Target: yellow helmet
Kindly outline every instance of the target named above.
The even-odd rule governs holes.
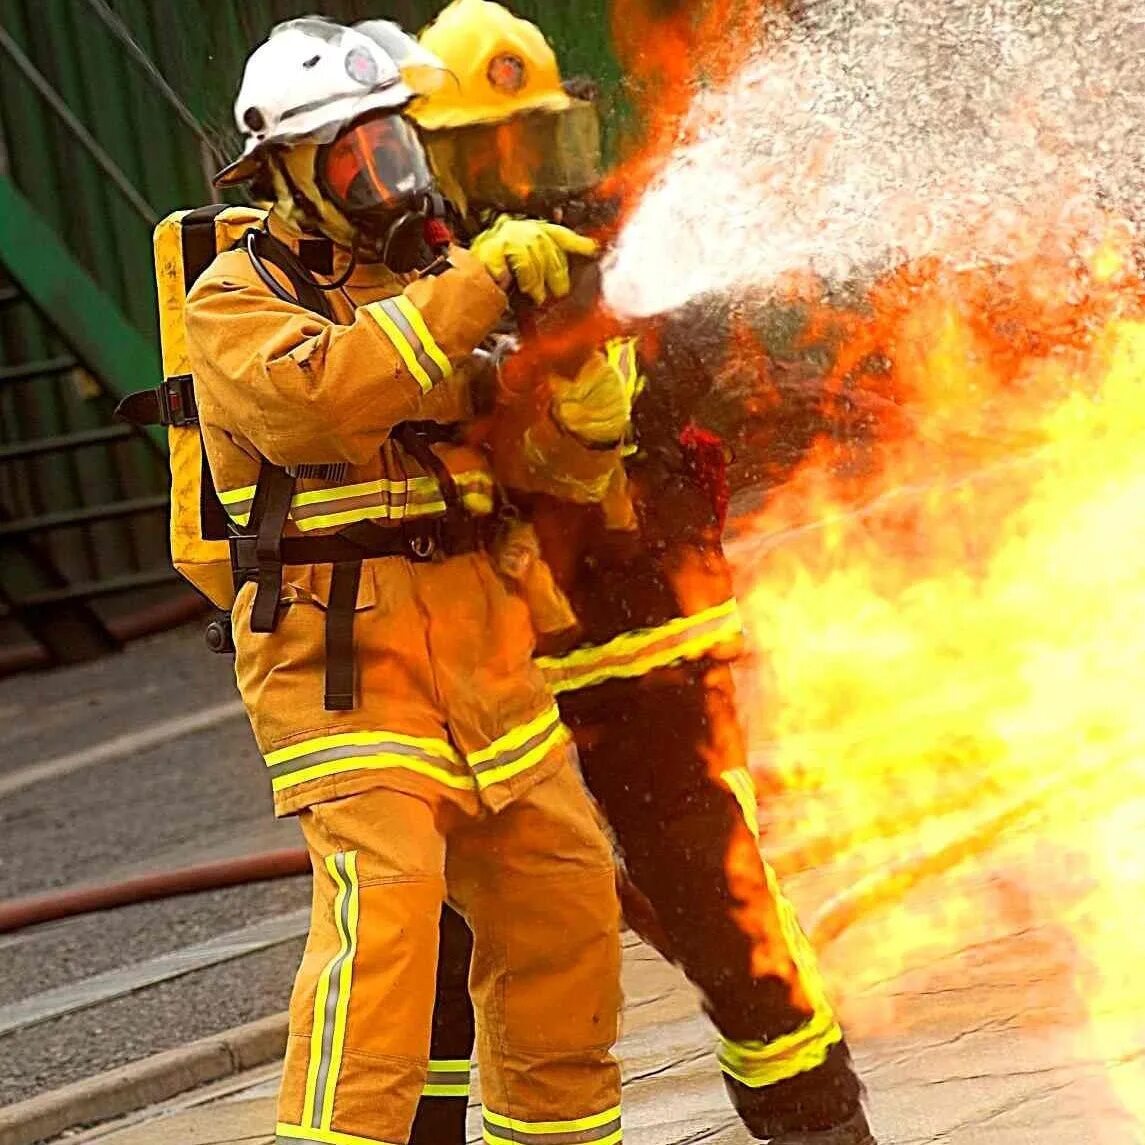
[[[420,46],[443,64],[453,76],[412,104],[407,113],[419,126],[442,192],[466,215],[471,208],[536,211],[593,187],[601,177],[600,121],[594,103],[572,97],[564,90],[556,57],[540,28],[491,0],[453,0],[421,35]]]
[[[437,91],[410,108],[410,114],[420,126],[428,131],[503,120],[529,110],[563,111],[575,102],[563,89],[556,56],[539,27],[491,0],[453,0],[420,35],[420,45],[441,60],[457,81],[441,83]]]

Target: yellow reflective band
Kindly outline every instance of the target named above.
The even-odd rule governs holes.
[[[365,310],[377,323],[397,351],[408,371],[425,394],[433,388],[433,380],[418,360],[416,350],[399,328],[380,301],[366,305]]]
[[[456,789],[472,790],[475,782],[465,763],[446,741],[408,736],[393,732],[380,731],[344,733],[306,740],[268,754],[263,758],[271,772],[272,788],[276,793],[307,782],[354,770],[378,770],[404,768]]]
[[[314,1128],[330,1129],[337,1077],[340,1070],[346,1018],[349,1007],[353,960],[357,948],[358,892],[356,870],[356,852],[338,852],[325,857],[325,867],[336,889],[333,910],[335,927],[339,937],[339,950],[324,969],[317,985],[302,1120],[304,1124]]]
[[[496,783],[505,781],[542,762],[553,750],[571,741],[571,735],[562,724],[553,729],[539,744],[517,759],[478,774],[477,779],[479,787],[483,789]]]
[[[252,499],[256,491],[256,486],[249,486],[231,490],[218,491],[219,502],[225,506]]]
[[[484,748],[467,755],[467,760],[472,767],[478,767],[523,746],[526,742],[560,718],[558,707],[554,704],[525,724],[519,725],[492,742]]]
[[[574,1141],[579,1145],[614,1145],[622,1140],[621,1108],[617,1106],[598,1114],[582,1118],[558,1121],[527,1122],[501,1115],[487,1108],[483,1109],[483,1139],[490,1145],[565,1145]]]
[[[536,661],[554,694],[580,689],[614,678],[632,678],[681,661],[698,659],[719,645],[742,637],[744,625],[734,598],[690,616],[675,618],[660,626],[623,634],[604,644],[575,650],[563,656],[540,657]]]
[[[423,474],[404,480],[381,479],[347,485],[303,491],[292,496],[290,515],[293,522],[303,532],[342,526],[365,520],[389,520],[394,521],[445,513],[446,504],[436,478]],[[493,512],[493,477],[480,469],[458,473],[453,478],[466,508],[478,516]],[[228,511],[231,518],[240,525],[248,525],[254,489],[250,488],[230,492],[225,502],[237,507]],[[317,511],[325,507],[331,511],[323,513]]]
[[[393,1143],[325,1129],[310,1128],[283,1123],[278,1123],[275,1130],[276,1136],[276,1145],[282,1145],[286,1142],[303,1145],[395,1145]]]
[[[423,1096],[449,1098],[468,1098],[470,1091],[471,1061],[466,1060],[432,1060],[428,1063],[427,1080],[422,1092]]]
[[[763,865],[768,888],[776,904],[781,933],[796,968],[803,992],[812,1008],[812,1014],[808,1021],[791,1033],[767,1042],[733,1042],[721,1038],[718,1059],[724,1072],[748,1087],[761,1088],[802,1074],[822,1064],[832,1046],[842,1040],[843,1034],[826,995],[826,986],[818,967],[816,955],[800,926],[793,906],[781,892],[775,871],[765,861]]]
[[[326,865],[333,877],[343,883],[346,900],[344,914],[337,918],[347,950],[338,972],[337,1003],[334,1009],[328,1079],[320,1124],[323,1129],[331,1129],[336,1088],[342,1062],[351,994],[354,962],[358,947],[359,889],[356,852],[347,852],[341,865],[335,862],[337,856],[327,857]]]
[[[797,1030],[767,1043],[757,1042],[736,1043],[721,1039],[719,1061],[722,1071],[749,1088],[763,1088],[792,1078],[816,1068],[824,1062],[831,1047],[842,1039],[842,1031],[834,1017],[817,1014]]]
[[[721,778],[738,802],[743,813],[746,824],[758,843],[760,836],[758,801],[754,780],[749,770],[745,767],[728,770],[721,774]]]
[[[245,526],[249,524],[253,502],[256,490],[255,485],[231,490],[218,491],[218,498],[230,518],[238,525]]]
[[[439,347],[429,330],[420,312],[410,299],[404,295],[399,295],[391,300],[410,324],[421,343],[421,348],[438,367],[445,379],[453,374],[452,364]]]
[[[347,498],[376,494],[402,494],[424,489],[432,493],[437,493],[437,483],[432,477],[424,476],[411,478],[404,480],[377,480],[348,485],[306,491],[296,494],[292,499],[292,508],[299,508]]]
[[[469,1083],[453,1085],[447,1084],[427,1083],[422,1089],[422,1096],[426,1097],[449,1098],[468,1098],[470,1094],[470,1087]]]
[[[486,747],[470,754],[466,757],[480,787],[484,788],[522,773],[543,760],[552,751],[571,737],[561,721],[558,709],[553,705],[532,720],[511,730]]]

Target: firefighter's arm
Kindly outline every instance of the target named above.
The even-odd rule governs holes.
[[[623,482],[623,452],[633,400],[641,382],[632,339],[616,339],[589,356],[572,379],[552,373],[543,384],[499,407],[490,429],[494,463],[500,480],[507,486],[529,492],[549,494],[580,503],[600,503]]]
[[[227,411],[229,423],[272,463],[285,466],[343,461],[358,465],[367,463],[394,425],[442,403],[434,391],[450,386],[454,373],[497,322],[507,301],[482,265],[465,251],[453,250],[446,272],[412,282],[401,295],[359,307],[349,325],[337,324],[274,295],[252,274],[208,275],[187,299],[187,333],[196,380],[215,405]]]

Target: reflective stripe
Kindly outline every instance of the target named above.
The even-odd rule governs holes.
[[[612,1145],[622,1140],[621,1108],[617,1106],[596,1115],[563,1121],[529,1122],[507,1117],[484,1108],[483,1139],[490,1145],[583,1145],[588,1142],[597,1145]]]
[[[326,528],[339,527],[363,520],[389,520],[394,521],[445,513],[446,505],[436,479],[429,476],[417,476],[404,480],[376,480],[301,492],[292,497],[290,517],[302,532]],[[493,508],[493,477],[483,470],[470,470],[452,476],[465,508],[477,515],[492,513]],[[220,497],[232,519],[239,525],[249,524],[253,493],[252,488],[232,491]]]
[[[415,304],[406,295],[398,295],[391,300],[414,330],[424,352],[437,367],[443,378],[447,378],[453,374],[452,364],[436,342]]]
[[[588,687],[612,678],[633,678],[680,661],[700,658],[718,645],[741,637],[744,630],[736,599],[729,600],[690,616],[676,618],[660,626],[625,633],[604,644],[575,650],[563,656],[541,657],[536,660],[554,694]]]
[[[468,1098],[470,1092],[471,1064],[469,1060],[429,1060],[427,1077],[422,1096],[453,1098]]]
[[[512,777],[539,763],[556,747],[570,738],[561,720],[557,707],[553,705],[529,722],[513,729],[484,748],[467,755],[467,760],[481,788]]]
[[[433,338],[414,304],[402,294],[394,297],[370,304],[364,308],[374,319],[398,352],[408,370],[425,394],[433,388],[453,373],[452,366]]]
[[[225,490],[218,493],[219,500],[226,510],[228,514],[237,524],[245,526],[249,523],[256,487],[252,485],[232,490]]]
[[[807,1072],[823,1063],[831,1047],[842,1039],[843,1034],[826,995],[825,983],[819,971],[815,953],[799,925],[793,906],[781,892],[775,872],[765,861],[764,868],[769,890],[775,901],[781,931],[798,973],[800,985],[812,1009],[812,1016],[795,1031],[766,1042],[735,1042],[721,1038],[718,1057],[722,1071],[749,1088],[762,1088]]]
[[[358,769],[377,770],[400,767],[426,776],[453,788],[472,789],[474,781],[464,762],[447,741],[407,736],[389,731],[344,733],[311,739],[269,753],[264,758],[271,775],[273,791],[279,792],[309,781]]]
[[[309,1129],[330,1130],[333,1114],[334,1097],[341,1065],[350,1000],[354,957],[356,953],[359,910],[359,895],[356,852],[339,852],[326,857],[325,866],[337,888],[334,905],[334,919],[340,942],[340,949],[323,972],[316,990],[315,1007],[302,1120]]]
[[[292,498],[290,517],[302,531],[338,526],[369,519],[400,519],[414,515],[413,505],[426,506],[427,513],[434,511],[434,501],[444,506],[437,483],[432,477],[415,477],[402,481],[384,479],[302,492]]]
[[[275,1145],[393,1145],[381,1140],[328,1130],[309,1128],[282,1123],[277,1123]]]
[[[748,768],[742,767],[723,772],[721,778],[738,802],[743,813],[746,824],[757,842],[760,840],[760,833],[757,795],[754,780]]]

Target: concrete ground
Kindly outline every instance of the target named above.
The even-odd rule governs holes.
[[[1139,1145],[1145,1134],[1112,1092],[1118,1069],[1140,1068],[1132,1059],[1111,1071],[1084,1048],[1092,1036],[1065,980],[1065,968],[1054,961],[1052,937],[1031,929],[993,936],[969,928],[962,948],[923,956],[890,979],[874,981],[850,998],[855,1054],[868,1086],[872,1121],[883,1145],[1048,1145]],[[710,1057],[711,1037],[687,983],[648,949],[631,938],[625,954],[626,1021],[620,1050],[625,1070],[625,1139],[628,1145],[743,1145],[749,1140],[729,1110]],[[278,1069],[273,1065],[136,1116],[130,1123],[67,1139],[71,1145],[269,1145]],[[875,913],[854,925],[824,952],[824,965],[836,981],[859,967],[885,936],[887,919]],[[919,885],[902,907],[917,916],[940,906],[949,881]],[[826,889],[818,877],[797,879],[791,890],[801,906],[811,909]],[[988,875],[955,872],[950,882],[964,884]],[[471,1141],[478,1140],[476,1119],[471,1118]]]

